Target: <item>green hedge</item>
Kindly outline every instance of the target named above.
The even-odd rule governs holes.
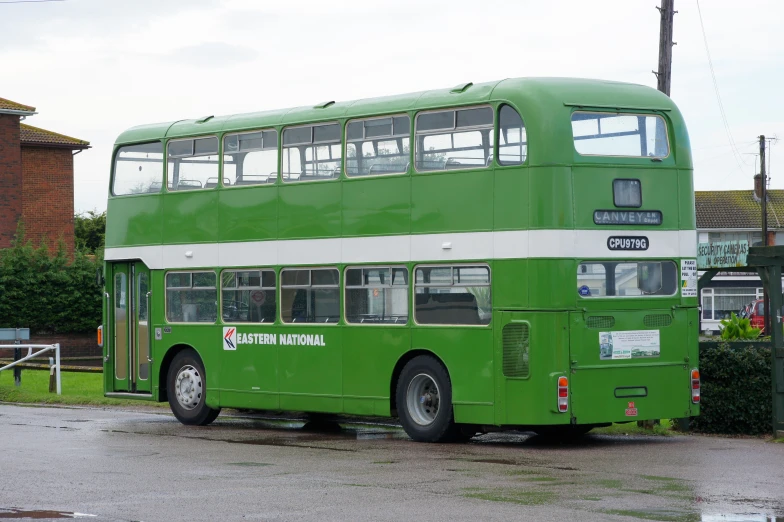
[[[728,343],[700,343],[700,370],[702,382],[701,397],[701,412],[699,416],[692,419],[691,426],[693,430],[708,433],[741,434],[754,435],[770,433],[772,428],[771,349],[770,344],[741,342]]]
[[[0,327],[27,327],[34,333],[84,333],[93,331],[101,322],[101,291],[94,281],[99,262],[79,252],[75,253],[73,261],[69,262],[62,243],[58,245],[56,253],[51,255],[45,245],[35,248],[28,242],[18,238],[10,248],[0,250]]]

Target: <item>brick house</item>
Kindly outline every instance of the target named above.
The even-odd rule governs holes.
[[[709,191],[695,191],[696,225],[699,243],[723,241],[747,240],[750,247],[763,245],[761,210],[761,187],[759,179],[755,179],[755,190]],[[731,312],[738,313],[742,307],[763,296],[763,286],[756,272],[740,273],[721,272],[701,290],[700,300],[701,312],[700,331],[719,332],[719,320],[730,317]],[[767,190],[767,211],[768,245],[784,245],[784,190]]]
[[[36,114],[36,108],[0,98],[0,249],[9,247],[16,233],[18,222],[22,220],[25,227],[25,237],[37,245],[45,238],[51,250],[60,238],[64,240],[69,257],[74,252],[74,231],[73,216],[74,188],[73,155],[91,147],[88,142],[22,123],[24,119]]]

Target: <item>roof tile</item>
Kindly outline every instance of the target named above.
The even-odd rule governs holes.
[[[49,145],[61,147],[69,147],[73,149],[83,149],[91,147],[89,142],[25,124],[20,124],[20,140],[23,145]]]
[[[753,190],[736,190],[732,191],[695,191],[696,225],[697,229],[761,229],[761,201],[755,197]],[[784,190],[767,190],[767,219],[769,230],[784,229]]]
[[[7,110],[21,111],[30,112],[35,112],[35,107],[30,106],[26,105],[3,98],[0,98],[0,111],[4,109]]]

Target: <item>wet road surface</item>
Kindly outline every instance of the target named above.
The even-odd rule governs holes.
[[[0,519],[163,520],[310,520],[327,521],[380,520],[479,521],[488,520],[577,521],[670,520],[738,522],[784,520],[784,445],[753,439],[731,439],[696,436],[618,436],[590,435],[575,443],[557,444],[526,433],[508,432],[479,436],[467,444],[424,444],[411,442],[400,429],[390,424],[344,424],[340,431],[302,429],[302,422],[250,415],[220,416],[212,426],[201,428],[182,426],[169,413],[107,409],[26,407],[0,404],[0,437],[4,450],[0,456]]]

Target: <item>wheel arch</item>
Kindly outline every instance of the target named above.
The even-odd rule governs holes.
[[[164,402],[168,401],[168,392],[167,388],[168,384],[168,371],[175,356],[179,353],[185,350],[190,349],[195,352],[203,364],[203,359],[198,349],[191,345],[184,343],[179,343],[170,347],[165,354],[161,362],[159,370],[158,380],[159,384],[157,401]]]
[[[390,382],[390,413],[393,417],[397,415],[397,401],[396,392],[398,380],[403,369],[408,362],[419,356],[429,356],[442,365],[451,381],[451,376],[448,367],[442,358],[430,350],[421,348],[409,351],[402,355],[398,360],[393,370]]]

